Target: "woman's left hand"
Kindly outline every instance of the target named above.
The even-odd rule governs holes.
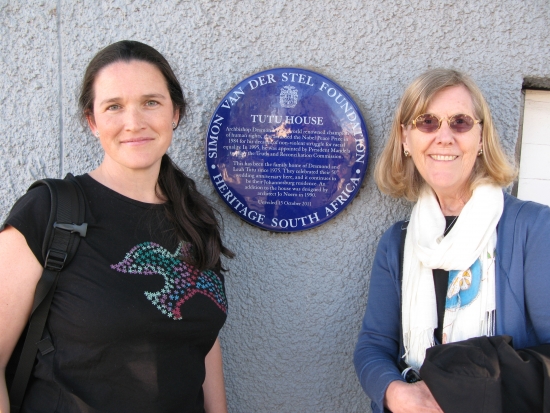
[[[424,381],[420,381],[415,383],[408,383],[400,381],[391,382],[386,391],[384,403],[389,410],[394,413],[444,413],[435,399]]]

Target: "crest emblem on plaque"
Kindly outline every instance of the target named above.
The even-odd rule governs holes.
[[[294,86],[289,85],[282,87],[280,94],[280,103],[281,107],[288,108],[293,108],[297,105],[298,101],[298,90]]]

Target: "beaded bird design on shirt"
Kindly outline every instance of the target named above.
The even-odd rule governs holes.
[[[132,248],[121,262],[111,265],[112,269],[122,273],[146,275],[162,275],[165,281],[164,287],[159,292],[145,292],[145,296],[164,314],[175,320],[181,320],[181,306],[196,294],[201,294],[211,299],[223,312],[227,314],[227,302],[222,282],[216,273],[209,270],[201,272],[193,266],[183,261],[179,257],[184,256],[189,253],[189,244],[180,244],[174,254],[154,242],[145,242]]]

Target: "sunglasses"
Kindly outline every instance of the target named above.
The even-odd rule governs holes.
[[[412,121],[412,125],[422,132],[427,133],[431,133],[439,130],[444,119],[441,119],[435,115],[427,113],[425,114],[421,114]],[[456,114],[446,119],[449,126],[454,132],[463,133],[470,131],[476,123],[482,123],[482,121],[473,119],[472,117],[466,114]]]

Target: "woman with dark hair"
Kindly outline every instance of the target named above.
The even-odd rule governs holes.
[[[550,286],[550,255],[546,252],[550,241],[550,209],[543,205],[519,200],[502,191],[515,179],[515,169],[502,150],[489,108],[479,88],[468,76],[454,70],[434,69],[419,76],[406,90],[395,113],[389,138],[376,167],[375,178],[381,191],[393,196],[415,202],[409,221],[395,223],[381,238],[372,268],[367,306],[354,357],[355,367],[363,388],[372,401],[372,412],[441,412],[442,402],[449,403],[449,391],[437,400],[433,389],[415,375],[424,364],[427,351],[442,349],[435,345],[461,342],[478,337],[512,336],[514,349],[550,344],[550,307],[546,296]],[[457,370],[466,369],[469,361],[483,357],[453,360]],[[458,395],[463,387],[454,381]],[[460,407],[455,397],[451,403],[461,411]],[[467,393],[457,399],[471,399]]]
[[[233,253],[223,246],[214,211],[189,178],[175,165],[166,153],[186,108],[181,86],[165,58],[152,47],[133,41],[121,41],[106,47],[93,58],[85,73],[79,102],[83,116],[104,149],[104,159],[97,169],[76,178],[86,197],[87,236],[82,239],[74,259],[60,275],[46,326],[55,347],[54,352],[38,357],[22,408],[22,412],[226,412],[221,350],[217,335],[226,318],[227,304],[223,283],[221,255],[232,257]],[[0,374],[0,412],[8,411],[9,403],[3,374],[5,367],[30,314],[35,288],[42,273],[43,259],[41,249],[50,210],[50,194],[44,186],[30,191],[15,204],[0,235]]]

